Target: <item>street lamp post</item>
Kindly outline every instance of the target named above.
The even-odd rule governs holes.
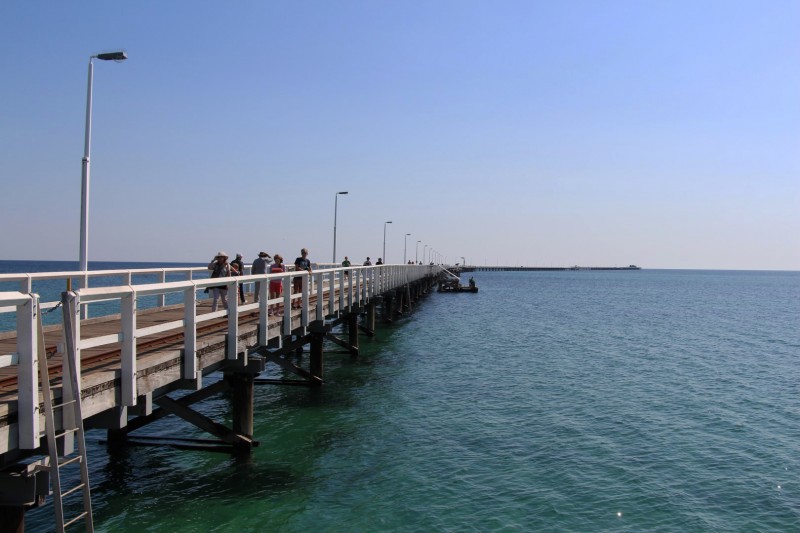
[[[343,191],[335,193],[335,206],[334,221],[333,244],[333,256],[332,261],[335,267],[336,263],[336,246],[337,224],[338,198],[339,195],[347,195],[349,191]]]
[[[127,60],[127,54],[123,50],[118,52],[104,53],[90,56],[88,68],[88,80],[86,114],[84,155],[82,161],[81,206],[81,212],[79,256],[79,270],[88,271],[88,222],[90,171],[91,127],[92,105],[93,65],[92,59],[122,61]]]
[[[422,263],[427,265],[426,256],[426,250],[428,246],[426,243],[423,248],[423,259]]]
[[[384,264],[388,263],[386,256],[386,230],[387,224],[391,224],[393,222],[391,221],[386,221],[384,224],[384,230],[383,251],[383,255],[382,259]]]
[[[406,233],[404,239],[404,257],[403,264],[407,264],[407,259],[406,255],[407,247],[407,237],[411,235],[410,233]]]
[[[416,242],[415,255],[415,264],[418,264],[418,244],[422,242],[421,240],[417,240]]]

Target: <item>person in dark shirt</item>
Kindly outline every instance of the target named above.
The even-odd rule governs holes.
[[[311,263],[307,256],[308,256],[308,250],[304,247],[301,251],[301,256],[296,258],[294,265],[295,267],[295,271],[302,271],[304,270],[311,274]],[[293,279],[293,293],[299,293],[302,289],[302,276],[298,276]],[[293,303],[292,308],[300,308],[302,305],[298,299],[297,303]]]
[[[227,253],[223,251],[219,251],[213,260],[208,264],[208,269],[212,271],[210,277],[213,278],[224,278],[231,276],[231,268],[228,262],[228,257]],[[224,309],[228,310],[227,297],[227,285],[221,285],[210,288],[213,292],[212,312],[216,312],[218,302],[221,298],[222,304]]]
[[[237,253],[235,259],[230,262],[231,266],[236,268],[237,275],[241,276],[244,275],[244,266],[241,253]],[[238,287],[240,301],[242,304],[246,303],[243,284],[240,283]]]

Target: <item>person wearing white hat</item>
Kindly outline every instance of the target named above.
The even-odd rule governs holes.
[[[258,258],[253,261],[251,268],[251,274],[265,274],[269,265],[269,260],[272,257],[267,253],[263,251],[258,253]],[[260,295],[261,282],[255,282],[255,289],[254,302],[258,303]]]
[[[214,258],[209,264],[208,269],[212,271],[210,278],[230,277],[231,273],[230,266],[227,261],[228,257],[227,253],[223,251],[219,251]],[[212,287],[213,293],[212,312],[217,311],[218,300],[221,297],[223,308],[228,310],[227,297],[227,285]]]

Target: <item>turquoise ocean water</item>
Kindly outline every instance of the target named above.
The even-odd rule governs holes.
[[[110,450],[96,443],[104,433],[88,433],[96,530],[168,532],[194,531],[800,531],[800,273],[644,270],[635,272],[476,273],[479,294],[431,294],[411,315],[361,341],[362,354],[357,360],[336,352],[327,355],[324,389],[263,386],[256,389],[256,438],[262,444],[248,457],[161,448]],[[199,430],[171,418],[146,427],[148,434],[205,437]],[[29,531],[52,530],[52,504],[27,513]],[[200,405],[200,410],[222,422],[230,418],[229,402],[221,395]]]

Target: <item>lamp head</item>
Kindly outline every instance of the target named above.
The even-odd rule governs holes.
[[[340,192],[337,192],[337,195],[347,195],[348,193],[348,191],[344,191]]]
[[[123,61],[127,59],[127,53],[123,51],[115,51],[117,52],[104,53],[100,53],[95,56],[97,59],[104,60]]]

